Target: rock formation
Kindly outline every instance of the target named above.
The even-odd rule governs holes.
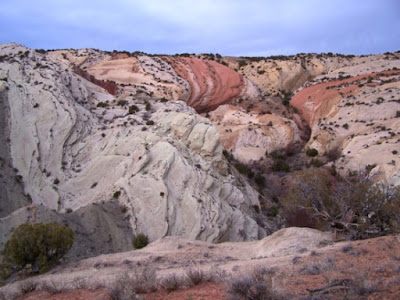
[[[393,184],[400,185],[399,168],[398,164],[399,160],[400,108],[399,102],[400,90],[400,71],[396,69],[388,71],[377,72],[360,75],[343,79],[327,80],[323,83],[317,83],[301,90],[292,98],[291,104],[298,109],[313,131],[308,146],[317,149],[322,153],[337,152],[341,158],[335,161],[335,165],[346,172],[363,170],[373,168],[375,173],[379,173],[379,179],[384,179]]]
[[[211,113],[211,121],[216,124],[221,136],[221,142],[226,150],[230,150],[235,158],[242,162],[247,163],[260,160],[273,151],[287,148],[290,144],[294,144],[300,141],[299,129],[294,121],[274,114],[258,114],[254,112],[247,112],[237,107],[233,106],[223,105]]]
[[[301,149],[290,158],[295,162],[309,147],[318,149],[324,165],[333,151],[334,156],[327,165],[336,167],[342,173],[362,169],[374,170],[379,179],[399,185],[400,85],[400,53],[361,57],[313,54],[257,59],[185,55],[179,56],[151,56],[143,53],[107,52],[91,49],[46,51],[35,51],[16,44],[0,45],[0,124],[4,129],[0,134],[0,227],[0,246],[6,241],[12,229],[22,222],[56,220],[73,227],[81,244],[93,251],[73,249],[73,255],[85,256],[131,249],[130,240],[135,233],[144,232],[152,241],[170,235],[212,242],[254,240],[263,237],[271,229],[260,212],[267,206],[260,190],[256,191],[248,181],[232,167],[223,154],[224,148],[236,161],[253,166],[257,164],[259,178],[263,179],[269,166],[266,156],[276,150]],[[279,183],[282,173],[272,179]],[[89,222],[82,222],[79,218],[88,218]]]
[[[200,116],[182,101],[160,102],[147,95],[129,95],[123,91],[114,96],[101,87],[76,74],[72,68],[68,68],[52,55],[42,54],[15,44],[6,44],[1,47],[0,83],[1,97],[8,105],[6,118],[9,125],[9,131],[5,133],[9,142],[9,153],[14,171],[34,207],[43,207],[68,218],[70,213],[98,205],[114,204],[121,213],[131,235],[143,231],[152,241],[167,235],[178,235],[188,238],[214,242],[258,239],[266,234],[253,219],[256,213],[252,207],[259,206],[257,192],[229,167],[223,155],[218,132],[209,120]],[[18,210],[0,221],[2,225],[10,228],[26,220]],[[118,229],[118,221],[113,226],[112,221],[103,234],[107,236]],[[114,252],[127,248],[125,244],[114,248]],[[1,200],[11,204],[15,199],[6,197]],[[17,221],[10,221],[13,215],[21,215]],[[8,235],[4,234],[0,239],[3,243]],[[25,204],[21,202],[14,210]],[[105,80],[101,76],[95,80]],[[109,220],[114,218],[104,216]]]

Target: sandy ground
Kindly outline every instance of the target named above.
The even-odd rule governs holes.
[[[169,238],[156,242],[141,250],[102,256],[56,267],[48,274],[37,277],[34,280],[50,282],[55,285],[62,277],[65,291],[60,293],[38,292],[28,293],[16,299],[19,300],[34,299],[108,299],[112,285],[105,289],[100,287],[104,278],[136,271],[144,266],[154,268],[157,274],[154,280],[159,289],[155,292],[140,294],[142,299],[229,299],[228,284],[237,278],[243,278],[258,268],[265,268],[270,270],[272,281],[272,289],[290,299],[311,299],[310,297],[323,296],[319,299],[342,299],[347,288],[356,291],[358,299],[400,299],[400,236],[389,236],[359,241],[349,241],[333,242],[327,234],[313,235],[317,232],[313,230],[295,228],[290,231],[279,231],[270,237],[257,242],[237,243],[227,243],[216,245],[195,241],[188,241],[178,238]],[[164,279],[182,275],[189,269],[203,270],[204,278],[200,284],[192,286],[183,284],[178,288],[162,289]],[[93,282],[88,283],[84,289],[68,288],[66,281],[82,276],[85,269]],[[326,287],[336,282],[343,282],[340,286]],[[212,277],[212,282],[207,281]],[[266,255],[254,256],[258,254]]]

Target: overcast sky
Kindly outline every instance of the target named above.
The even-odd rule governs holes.
[[[112,50],[143,51],[149,53],[167,54],[184,53],[219,53],[223,55],[250,56],[261,56],[307,52],[330,52],[348,54],[366,54],[400,50],[400,0],[259,0],[115,0],[111,1],[71,0],[0,0],[0,43],[17,42],[32,48],[56,49],[61,48],[98,48],[104,50]]]

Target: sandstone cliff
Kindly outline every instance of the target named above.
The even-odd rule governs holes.
[[[128,226],[131,235],[143,231],[152,241],[167,235],[178,235],[188,238],[215,242],[224,241],[253,240],[266,235],[254,220],[256,213],[253,208],[259,205],[257,193],[240,175],[230,168],[222,154],[223,149],[217,130],[208,119],[200,116],[182,101],[163,102],[144,94],[128,94],[123,89],[114,96],[101,87],[74,73],[74,69],[52,55],[42,54],[15,44],[9,44],[1,46],[0,89],[2,98],[8,105],[6,117],[9,127],[6,133],[9,149],[10,162],[24,193],[31,202],[33,207],[43,207],[63,216],[68,220],[70,213],[86,208],[111,203],[121,212],[120,216],[106,217],[111,222],[102,234],[108,237],[113,231],[121,231],[118,226]],[[0,219],[5,233],[18,224],[26,221],[27,215],[9,210],[7,218]],[[4,197],[5,206],[19,208],[27,203],[13,197]],[[118,251],[128,247],[124,244],[107,251]],[[125,222],[112,224],[116,218],[121,218]],[[3,243],[8,235],[4,233],[0,239]],[[38,214],[35,221],[45,220]],[[98,247],[95,240],[91,246]],[[83,221],[79,226],[87,227]]]
[[[251,240],[260,238],[280,226],[269,223],[268,202],[277,193],[273,189],[282,184],[286,174],[272,172],[270,167],[273,152],[291,153],[287,162],[295,170],[310,164],[304,153],[308,147],[319,149],[319,164],[333,167],[344,174],[350,171],[367,169],[378,175],[377,179],[399,184],[399,108],[400,57],[399,53],[361,57],[307,54],[288,57],[254,59],[210,57],[206,55],[158,56],[136,53],[105,52],[92,49],[45,51],[35,51],[16,44],[7,44],[0,47],[0,119],[3,130],[0,135],[0,171],[1,177],[0,208],[1,244],[7,239],[12,229],[22,222],[55,219],[75,228],[81,244],[93,247],[94,251],[73,250],[74,255],[84,256],[131,249],[130,240],[135,233],[143,232],[153,240],[170,235],[175,235],[212,242]],[[270,185],[256,191],[250,182],[234,169],[222,153],[225,149],[237,161],[257,168],[257,174],[263,179],[270,176]],[[80,217],[87,218],[90,222],[79,221]],[[88,241],[89,234],[96,236]]]

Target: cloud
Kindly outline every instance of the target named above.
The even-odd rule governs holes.
[[[302,1],[287,0],[275,1],[249,0],[205,0],[201,1],[185,0],[137,0],[91,1],[63,0],[55,1],[41,0],[35,1],[19,0],[2,3],[0,14],[0,25],[2,29],[0,42],[18,42],[34,48],[73,48],[90,47],[111,50],[115,49],[133,51],[138,50],[152,53],[207,52],[216,52],[226,55],[250,55],[257,52],[261,55],[278,54],[291,54],[299,52],[336,52],[360,54],[400,50],[400,4],[397,0],[331,1],[306,0]]]

